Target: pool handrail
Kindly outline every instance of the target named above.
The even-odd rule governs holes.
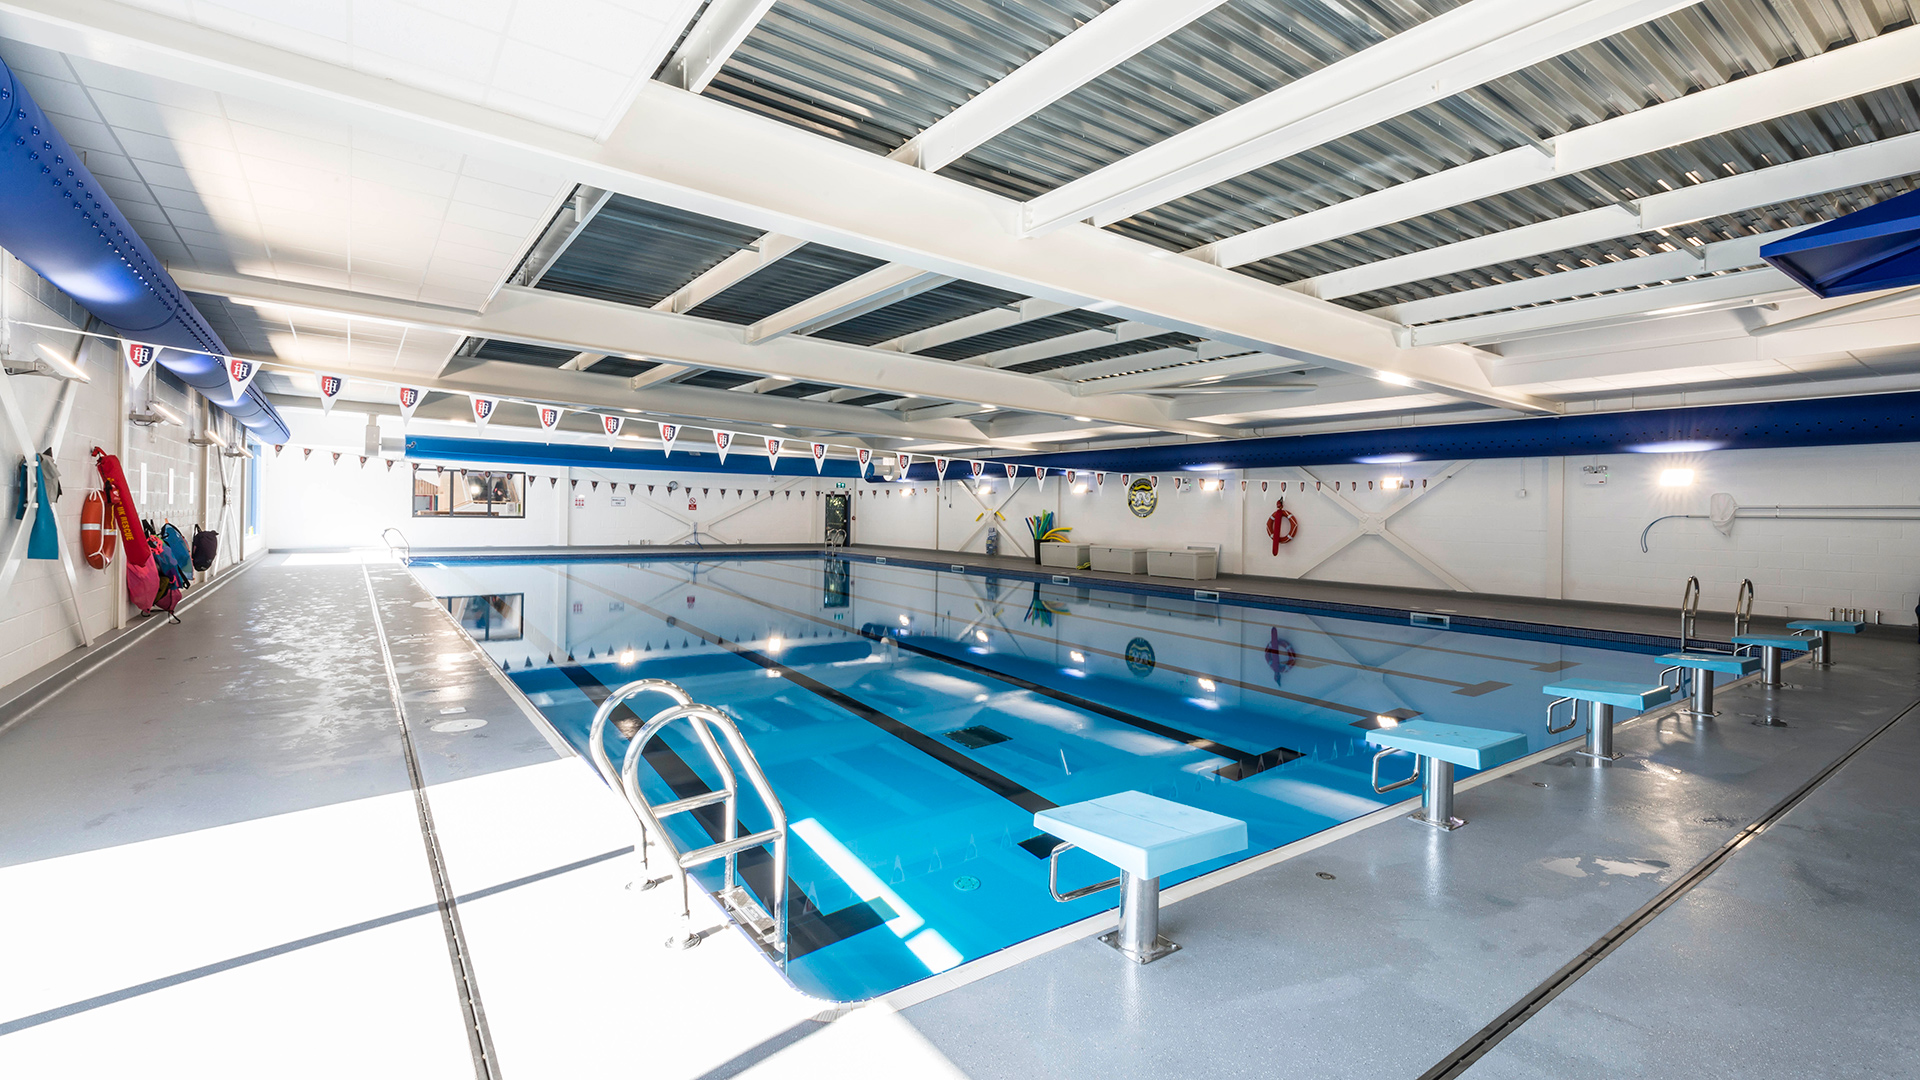
[[[765,845],[772,853],[771,931],[764,941],[784,968],[788,959],[787,821],[785,811],[735,722],[722,711],[708,705],[688,704],[670,708],[653,716],[630,738],[620,771],[621,789],[634,813],[641,818],[645,833],[657,839],[673,856],[671,869],[681,884],[684,920],[691,921],[688,869],[724,859],[725,874],[719,896],[749,931],[759,934],[758,928],[746,925],[751,915],[738,909],[751,899],[736,889],[737,853]],[[639,790],[638,767],[647,745],[666,727],[678,721],[687,720],[721,780],[718,790],[652,805]],[[719,842],[682,852],[661,823],[661,818],[718,804],[724,807],[724,836]],[[738,835],[737,780],[733,767],[715,739],[712,731],[718,728],[769,814],[770,828],[744,836]],[[686,948],[698,942],[703,935],[689,932],[669,942]],[[636,683],[620,689],[608,702],[630,689],[637,693],[650,688]]]
[[[604,781],[614,791],[624,793],[620,776],[605,748],[604,730],[614,710],[630,698],[642,693],[658,692],[675,702],[666,708],[693,704],[691,696],[675,683],[661,679],[643,679],[626,684],[602,701],[591,722],[588,739],[589,757]],[[641,856],[643,869],[649,869],[645,822],[636,809],[635,816],[642,829],[640,841],[636,846]],[[623,731],[622,735],[631,738],[639,729]]]
[[[390,556],[394,556],[398,552],[398,559],[404,565],[410,563],[410,544],[404,534],[396,527],[388,527],[382,530],[380,537],[386,546]],[[389,532],[400,538],[398,544],[386,538]]]
[[[1755,596],[1755,588],[1751,579],[1743,579],[1739,586],[1733,611],[1733,633],[1735,637],[1747,634],[1750,628]]]
[[[1696,626],[1701,593],[1701,586],[1697,576],[1690,576],[1683,588],[1683,595],[1680,607],[1680,652],[1687,652],[1690,637]]]

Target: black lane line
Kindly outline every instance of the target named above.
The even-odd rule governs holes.
[[[1406,649],[1444,653],[1492,661],[1525,665],[1536,671],[1551,673],[1580,665],[1580,661],[1558,661],[1542,662],[1428,645],[1373,638],[1351,633],[1335,633],[1319,627],[1288,623],[1288,629],[1306,633],[1319,634],[1331,639],[1348,640],[1391,645]],[[1163,630],[1155,632],[1185,637],[1205,643],[1226,645],[1244,649],[1255,649],[1260,647],[1234,641],[1228,641],[1175,630]],[[1264,623],[1241,616],[1230,621],[1251,629],[1263,625],[1272,627],[1273,623]],[[1085,614],[1078,616],[1091,621],[1124,628],[1127,623]],[[1099,588],[1108,583],[1097,580],[1082,579],[1076,588]],[[969,567],[979,577],[995,576],[991,568]],[[901,569],[894,564],[878,564],[876,568],[885,571]],[[1339,664],[1344,662],[1312,658],[1317,662]],[[765,561],[781,564],[781,560],[773,559]],[[798,567],[799,563],[783,563]],[[1165,597],[1176,601],[1180,597]]]
[[[361,566],[405,762],[428,866],[438,900],[437,905],[472,1055],[477,1080],[498,1080],[500,1074],[498,1058],[491,1036],[470,951],[465,938],[412,735],[400,681],[370,571]]]
[[[1250,691],[1368,720],[1380,714],[1376,711],[1291,692],[1262,684],[1246,682],[1231,676],[1210,674],[1161,661],[1158,666],[1169,672],[1208,679]],[[796,612],[755,597],[750,597],[710,581],[704,587],[748,600],[756,604],[838,629],[848,629],[840,624],[832,623],[803,612]],[[1083,651],[1115,659],[1125,659],[1124,655],[1097,646],[1082,644],[1071,646]],[[728,565],[728,571],[781,584],[797,584]],[[1050,643],[1051,639],[1028,632],[1015,630],[1002,624],[1009,635]],[[1504,683],[1480,684],[1487,689],[1475,688],[1472,696],[1509,685]],[[938,618],[939,613],[913,606],[908,610]],[[1407,712],[1402,719],[1422,715],[1417,712]],[[1210,642],[1214,639],[1194,637],[1197,641]],[[627,566],[649,572],[634,563]],[[1462,685],[1447,680],[1446,685]]]
[[[862,900],[831,913],[822,913],[800,885],[789,875],[788,959],[795,959],[886,922],[898,915],[884,905]],[[643,759],[659,773],[678,799],[713,791],[675,750],[656,738],[643,752]],[[739,853],[735,860],[739,876],[764,904],[770,904],[774,883],[772,855],[765,847],[755,847]],[[568,665],[559,669],[597,706],[610,696],[610,690],[584,666]],[[714,843],[724,839],[725,822],[724,807],[713,805],[689,811]],[[631,721],[636,729],[648,719],[637,715],[622,702],[611,717]]]
[[[413,919],[438,913],[440,906],[436,903],[404,910],[301,938],[134,985],[5,1022],[0,1024],[0,1037],[57,1020],[321,944]],[[599,854],[455,897],[458,904],[491,896],[615,858],[633,851],[631,846]]]
[[[918,731],[883,712],[770,657],[720,637],[648,605],[567,573],[566,577],[621,601],[658,619],[670,627],[678,628],[769,670],[779,671],[787,680],[924,752],[1025,810],[1035,813],[1056,807],[1056,803],[976,761],[943,742]]]
[[[902,639],[875,633],[861,627],[852,631],[870,640],[893,643],[898,647],[922,656],[987,677],[1217,756],[1229,758],[1232,763],[1215,771],[1220,775],[1231,780],[1244,779],[1303,756],[1300,752],[1282,746],[1262,753],[1253,753],[1061,690],[960,658],[935,651]],[[758,598],[747,596],[709,581],[706,588],[745,600],[767,609],[836,629],[847,629],[838,624]]]
[[[1920,706],[1917,701],[1886,722],[1856,746],[1814,776],[1609,931],[1494,1020],[1420,1076],[1419,1080],[1451,1080],[1464,1072],[1628,940],[1725,864],[1732,856],[1768,830],[1880,736]]]

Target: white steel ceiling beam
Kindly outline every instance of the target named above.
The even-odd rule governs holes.
[[[1023,225],[1032,234],[1076,220],[1106,225],[1425,106],[1683,8],[1698,0],[1474,0],[1027,202]]]
[[[876,344],[875,348],[901,352],[914,353],[1072,310],[1072,305],[1029,297],[1008,307],[998,308],[953,320]]]
[[[1631,204],[1605,207],[1366,264],[1294,283],[1290,287],[1324,299],[1336,299],[1537,255],[1600,242],[1920,172],[1920,133],[1912,133],[1649,196]]]
[[[1087,362],[1035,373],[1041,377],[1064,381],[1075,384],[1108,376],[1117,376],[1166,369],[1181,365],[1191,365],[1199,356],[1194,349],[1174,346],[1122,357]],[[1289,362],[1269,355],[1268,361],[1285,364]]]
[[[1302,365],[1266,354],[1254,354],[1208,361],[1191,362],[1105,378],[1082,379],[1076,383],[1075,391],[1083,395],[1100,395],[1119,392],[1159,392],[1168,387],[1249,377],[1299,369]],[[1193,353],[1186,353],[1186,359],[1192,361]],[[1067,374],[1072,375],[1077,369],[1067,369]]]
[[[745,339],[751,343],[771,341],[790,334],[806,334],[835,325],[949,283],[953,278],[897,264],[882,266],[769,315],[748,327]]]
[[[1005,368],[1108,345],[1127,343],[1168,333],[1164,328],[1134,321],[1127,321],[1106,326],[1068,333],[1030,343],[981,354],[959,361],[962,365],[996,368]]]
[[[711,0],[665,64],[660,78],[671,85],[696,93],[703,91],[774,4],[774,0]]]
[[[902,145],[890,157],[932,172],[944,167],[1220,5],[1225,0],[1129,0],[1111,6]]]
[[[393,324],[584,351],[643,356],[675,364],[924,396],[942,400],[963,400],[1005,408],[1084,415],[1090,408],[1063,385],[1031,376],[890,353],[799,336],[763,345],[748,344],[741,327],[580,296],[516,287],[503,288],[485,313],[316,287],[179,270],[175,276],[183,289],[261,305],[363,318]],[[1103,401],[1098,411],[1102,420],[1148,428],[1167,424],[1162,402],[1121,396]],[[1220,436],[1231,432],[1202,425],[1180,425],[1187,433]],[[734,399],[764,398],[760,395],[730,394]]]
[[[1696,312],[1715,305],[1746,305],[1803,291],[1791,278],[1770,266],[1745,271],[1595,297],[1415,327],[1407,332],[1415,343],[1482,344],[1559,331],[1600,322],[1663,317]]]
[[[1072,225],[1032,239],[1018,235],[1022,204],[655,81],[641,87],[625,120],[605,143],[111,0],[0,0],[0,34],[89,60],[155,73],[177,82],[448,150],[571,176],[596,187],[1054,302],[1065,303],[1323,366],[1373,373],[1454,397],[1532,413],[1556,412],[1554,404],[1493,386],[1472,349],[1403,349],[1389,323],[1099,229]]]
[[[1188,255],[1217,266],[1237,266],[1540,183],[1852,97],[1910,80],[1920,67],[1920,27],[1911,27],[1571,131],[1548,141],[1549,152],[1525,147],[1416,179],[1189,250]]]
[[[768,233],[759,238],[753,245],[732,254],[653,306],[657,310],[679,313],[687,312],[757,272],[798,250],[806,242],[797,238]]]
[[[1696,247],[1682,246],[1676,250],[1566,271],[1415,301],[1372,309],[1370,313],[1408,325],[1431,323],[1647,285],[1653,285],[1688,277],[1754,267],[1761,263],[1760,247],[1801,231],[1797,226]]]

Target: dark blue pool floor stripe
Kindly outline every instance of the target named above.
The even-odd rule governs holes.
[[[1281,746],[1260,754],[1249,752],[1043,684],[927,648],[901,638],[880,634],[864,626],[857,631],[862,636],[880,642],[891,641],[898,647],[927,658],[965,670],[1168,739],[1217,756],[1229,758],[1231,763],[1215,771],[1225,779],[1240,780],[1302,756],[1300,752]],[[835,629],[846,629],[838,624],[709,582],[705,587],[734,596],[773,611]],[[675,617],[664,616],[671,627]]]
[[[863,900],[829,913],[822,913],[798,883],[789,876],[786,887],[789,900],[788,957],[792,960],[879,925],[898,916],[884,905]],[[657,739],[642,753],[645,760],[661,776],[677,799],[707,793],[712,790],[676,751]],[[771,856],[765,848],[752,848],[738,854],[736,862],[741,879],[765,904],[770,902],[774,881]],[[611,694],[607,687],[586,667],[565,664],[559,669],[597,706]],[[724,809],[716,804],[689,811],[714,843],[724,838]],[[623,703],[612,713],[615,720],[629,721],[635,730],[646,722]]]

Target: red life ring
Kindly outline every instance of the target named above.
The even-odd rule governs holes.
[[[80,530],[80,547],[88,565],[96,569],[103,569],[113,560],[117,547],[118,534],[117,523],[110,527],[107,522],[107,503],[102,491],[89,491],[83,502]]]
[[[1276,627],[1270,627],[1270,640],[1263,652],[1266,660],[1273,674],[1276,686],[1280,684],[1281,676],[1297,664],[1298,656],[1290,642],[1280,636]]]
[[[1272,554],[1277,556],[1281,545],[1291,542],[1297,535],[1299,527],[1298,519],[1284,508],[1284,497],[1276,502],[1276,510],[1269,518],[1266,524],[1266,531],[1272,541]]]

